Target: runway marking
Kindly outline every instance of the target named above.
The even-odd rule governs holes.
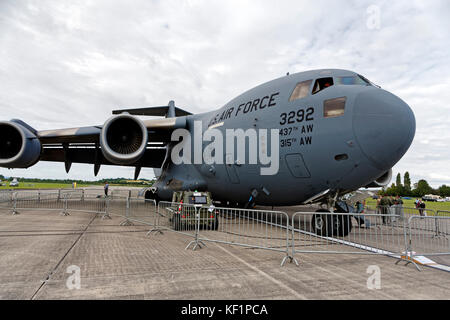
[[[237,256],[223,247],[217,244],[215,244],[215,245],[228,254],[247,266],[274,283],[288,291],[299,299],[303,299],[306,300],[307,298],[303,295],[300,294],[282,282],[274,278],[268,274],[256,267],[247,262],[241,258]]]

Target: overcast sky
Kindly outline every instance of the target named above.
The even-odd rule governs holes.
[[[102,124],[111,114],[111,110],[123,107],[161,105],[173,99],[178,106],[195,113],[217,109],[239,94],[257,85],[286,74],[321,68],[341,68],[356,71],[405,100],[412,108],[416,117],[417,127],[415,139],[409,151],[394,168],[394,173],[409,171],[413,182],[423,178],[435,186],[450,182],[450,60],[450,4],[449,0],[435,1],[299,1],[209,1],[188,0],[184,1],[114,1],[110,0],[80,1],[15,1],[1,0],[0,5],[0,120],[19,118],[39,130]],[[11,170],[0,168],[0,175],[23,177],[95,179],[92,165],[73,164],[69,174],[65,174],[64,163],[40,163],[27,170]],[[122,177],[133,178],[133,169],[103,166],[97,178]],[[141,177],[152,178],[153,169],[142,169]]]

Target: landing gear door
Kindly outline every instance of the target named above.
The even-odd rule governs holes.
[[[237,172],[236,166],[234,163],[233,155],[231,154],[226,154],[226,161],[225,165],[230,182],[234,184],[239,184],[240,182]]]
[[[294,153],[296,154],[289,154],[285,156],[286,161],[288,168],[292,175],[293,176],[297,178],[310,178],[311,176],[309,171],[305,163],[302,155],[298,153]]]

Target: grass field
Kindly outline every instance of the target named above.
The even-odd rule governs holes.
[[[426,206],[426,209],[431,209],[436,211],[439,210],[450,211],[450,202],[425,202]],[[409,200],[403,199],[403,206],[406,207],[411,208],[415,208],[415,203],[414,205],[415,198],[411,199],[413,200]],[[376,201],[378,201],[371,198],[367,198],[366,201],[366,205],[373,207],[377,206],[376,205]]]
[[[9,183],[7,183],[7,186],[0,186],[0,189],[12,189],[16,190],[23,189],[57,189],[72,188],[72,184],[52,183],[30,182],[19,182],[19,186],[17,187],[9,187]],[[87,187],[91,187],[95,185],[83,185],[77,184],[77,188]],[[98,187],[103,187],[100,185],[98,185]]]

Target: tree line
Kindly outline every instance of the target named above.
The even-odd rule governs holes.
[[[383,188],[379,193],[382,195],[395,196],[399,196],[422,197],[428,194],[438,195],[442,197],[450,197],[450,186],[443,185],[436,189],[432,188],[426,180],[422,179],[412,185],[411,186],[411,182],[409,172],[405,172],[402,184],[401,179],[401,174],[397,173],[396,182],[392,184],[389,188]]]

